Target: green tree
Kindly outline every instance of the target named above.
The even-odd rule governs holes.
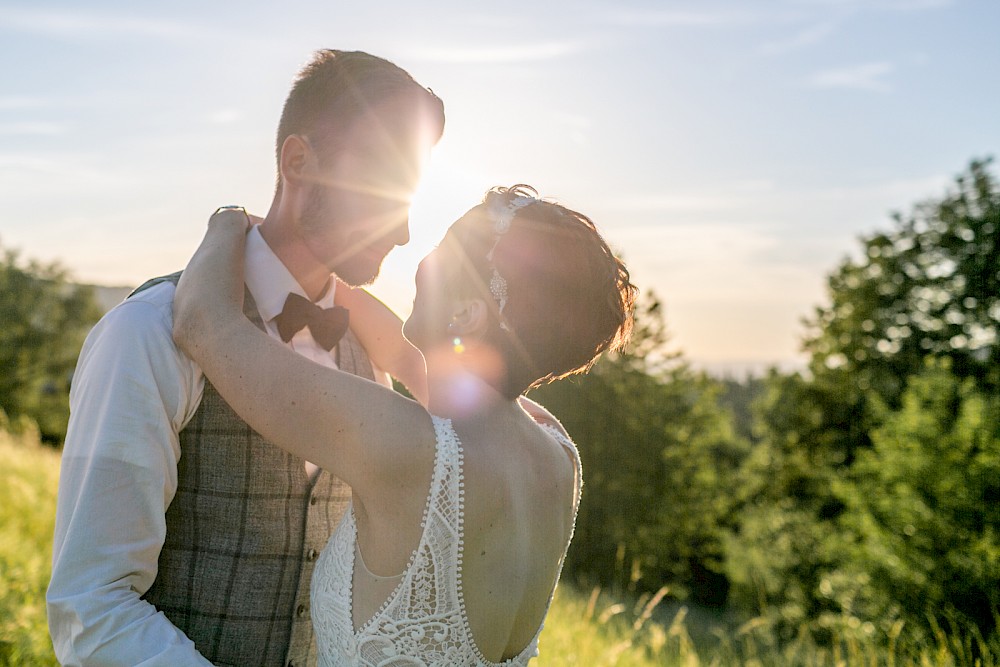
[[[834,610],[834,606],[818,593],[822,580],[839,565],[844,537],[838,523],[845,506],[833,487],[845,466],[839,445],[841,422],[851,420],[836,409],[842,406],[827,386],[796,373],[787,376],[773,369],[764,381],[765,391],[755,409],[757,442],[745,460],[732,487],[734,510],[737,516],[725,538],[726,572],[732,584],[731,606],[739,615],[767,618],[777,635],[790,640],[804,624]]]
[[[56,264],[42,264],[35,261],[21,263],[17,251],[0,249],[3,253],[0,257],[0,409],[13,420],[28,418],[36,422],[44,440],[57,443],[64,439],[68,417],[68,389],[79,351],[86,334],[101,315],[90,288],[75,286],[68,282],[66,272]]]
[[[821,629],[844,619],[890,619],[921,616],[930,606],[963,594],[981,611],[996,601],[952,586],[935,593],[926,570],[923,575],[927,589],[890,578],[885,567],[875,567],[893,541],[871,526],[903,520],[914,497],[907,489],[918,469],[901,467],[878,478],[890,428],[899,435],[899,451],[923,452],[934,441],[960,447],[946,420],[932,427],[903,429],[918,413],[905,402],[915,400],[908,384],[918,382],[913,392],[927,391],[923,371],[930,360],[946,361],[958,384],[982,397],[995,396],[1000,388],[1000,249],[996,248],[1000,218],[1000,190],[987,161],[974,161],[945,196],[918,204],[908,216],[894,215],[895,228],[860,239],[864,252],[859,260],[846,259],[829,277],[829,305],[817,308],[804,340],[811,357],[809,375],[771,375],[756,414],[755,433],[761,437],[740,473],[739,520],[726,542],[727,572],[733,585],[733,604],[766,616],[791,634],[804,620]],[[976,573],[967,554],[986,549],[995,528],[985,527],[954,550],[927,548],[916,557],[921,566],[969,581],[997,583]],[[975,491],[981,480],[956,491],[968,469],[956,466],[940,476],[954,493],[979,493],[979,502],[997,503],[995,486]],[[919,498],[937,497],[930,507],[943,526],[957,518],[937,490],[921,487]],[[922,460],[945,466],[946,459],[922,454]],[[976,613],[955,604],[956,614],[979,618]],[[928,414],[941,419],[944,413],[927,407]],[[865,503],[884,500],[881,511]],[[948,394],[939,377],[937,390]]]
[[[845,259],[828,277],[829,304],[817,308],[807,324],[804,348],[811,355],[809,369],[827,400],[821,404],[828,427],[827,446],[849,466],[857,451],[870,447],[869,433],[879,425],[867,403],[872,394],[897,408],[908,378],[921,371],[926,357],[949,358],[956,376],[972,378],[984,390],[1000,391],[1000,186],[989,168],[991,160],[972,161],[967,171],[957,177],[953,188],[942,197],[918,203],[908,215],[893,214],[894,228],[861,238],[862,253],[859,259]]]
[[[535,390],[532,396],[558,415],[579,446],[584,470],[585,484],[574,543],[567,561],[567,571],[588,582],[650,591],[670,584],[672,594],[706,604],[722,605],[729,587],[723,574],[721,534],[730,514],[729,478],[745,454],[746,444],[735,437],[729,420],[718,405],[719,384],[693,371],[677,352],[670,352],[660,302],[650,293],[640,302],[635,338],[628,352],[601,360],[587,376],[573,378]]]
[[[812,354],[811,371],[818,377],[834,371],[845,374],[863,391],[871,389],[892,405],[897,405],[908,377],[920,371],[927,356],[950,358],[955,375],[973,378],[982,389],[1000,389],[1000,221],[1000,188],[987,160],[971,162],[968,172],[956,177],[955,188],[940,199],[919,203],[908,216],[894,214],[895,229],[862,238],[863,256],[858,260],[845,260],[829,278],[830,305],[816,309],[804,347]]]
[[[974,623],[985,637],[995,629],[996,615],[1000,610],[1000,396],[978,390],[973,379],[954,376],[949,360],[931,361],[923,372],[910,378],[900,409],[891,411],[881,400],[876,402],[882,424],[872,435],[873,447],[860,455],[852,469],[851,484],[843,486],[850,510],[844,515],[860,542],[857,566],[869,576],[864,586],[827,589],[829,596],[840,595],[861,608],[857,611],[875,617],[902,616],[911,626],[925,626],[927,614],[939,617],[951,610],[966,622]]]

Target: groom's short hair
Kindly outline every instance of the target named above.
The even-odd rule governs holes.
[[[444,117],[443,102],[433,92],[417,83],[410,74],[390,61],[364,52],[324,49],[314,53],[313,57],[299,72],[286,99],[279,123],[276,141],[276,157],[279,163],[283,142],[292,134],[306,135],[321,144],[320,149],[326,151],[335,150],[338,144],[348,139],[354,123],[379,108],[380,119],[393,126],[389,131],[421,132],[431,144],[436,143],[444,132]]]

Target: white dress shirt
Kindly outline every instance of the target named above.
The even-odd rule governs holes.
[[[48,620],[56,656],[63,665],[210,666],[184,634],[142,597],[156,578],[159,553],[166,535],[165,512],[177,489],[177,465],[180,455],[179,434],[200,405],[205,380],[199,367],[175,347],[172,340],[172,304],[175,286],[165,281],[115,306],[90,332],[81,352],[70,392],[70,421],[62,457],[54,541],[52,577],[47,594]],[[248,234],[246,253],[246,281],[269,334],[278,339],[274,317],[281,311],[289,291],[306,295],[254,226]],[[305,328],[287,343],[296,352],[328,367],[335,367],[334,356],[316,343]],[[325,308],[334,304],[332,287],[317,304]],[[390,387],[387,374],[375,368],[375,377]]]

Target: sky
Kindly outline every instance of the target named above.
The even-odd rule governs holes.
[[[631,268],[634,282],[663,301],[672,346],[699,366],[734,375],[773,364],[788,368],[802,364],[803,319],[826,301],[826,278],[844,258],[859,253],[859,236],[892,227],[890,214],[942,195],[971,159],[1000,154],[1000,3],[993,0],[768,0],[740,2],[642,0],[378,2],[148,2],[105,0],[67,3],[0,0],[0,245],[28,259],[61,263],[78,282],[129,286],[182,267],[199,242],[208,215],[221,204],[241,204],[263,215],[274,193],[274,131],[290,81],[316,48],[361,49],[395,61],[444,100],[447,118],[444,137],[433,153],[411,211],[411,244],[392,253],[372,291],[405,317],[411,304],[415,266],[455,219],[478,202],[489,186],[523,183],[591,217]]]

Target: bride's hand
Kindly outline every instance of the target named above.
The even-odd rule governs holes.
[[[173,339],[179,347],[193,357],[197,357],[199,343],[205,343],[207,337],[220,335],[226,324],[242,317],[243,284],[243,262],[246,232],[254,220],[241,208],[226,207],[217,210],[210,218],[206,235],[182,275],[177,287],[173,305]]]

